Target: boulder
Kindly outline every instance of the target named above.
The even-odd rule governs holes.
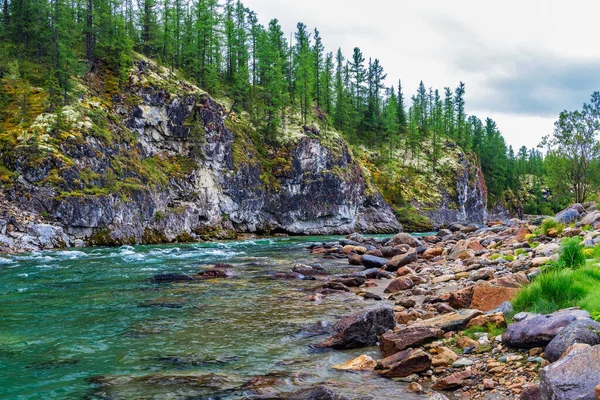
[[[473,374],[469,367],[463,371],[455,372],[439,380],[431,387],[435,390],[450,390],[459,388],[463,386],[465,380],[470,378]]]
[[[470,306],[471,308],[483,311],[491,311],[496,309],[503,303],[512,299],[519,290],[518,288],[485,286],[483,285],[478,285],[473,288],[472,300]]]
[[[580,343],[592,345],[600,345],[600,323],[592,320],[580,320],[572,323],[555,336],[545,349],[546,358],[551,362],[557,361],[567,350],[571,346],[576,343]]]
[[[415,325],[398,330],[394,332],[388,332],[383,334],[380,339],[379,347],[384,357],[388,357],[400,351],[413,347],[417,347],[429,342],[443,337],[444,331],[436,327]]]
[[[441,315],[423,321],[423,324],[439,328],[446,332],[453,331],[459,331],[465,329],[469,321],[474,318],[483,314],[480,310],[470,309],[466,309],[455,312]]]
[[[376,345],[380,336],[385,332],[395,327],[395,320],[393,310],[389,307],[381,307],[360,312],[344,318],[332,327],[332,336],[323,342],[317,345],[317,347],[330,347],[338,349],[343,349],[356,348]]]
[[[523,390],[520,397],[520,400],[543,400],[540,388],[538,384],[532,384],[523,388]]]
[[[543,399],[552,400],[592,400],[596,399],[594,391],[600,380],[600,346],[593,347],[579,351],[572,351],[560,360],[542,369],[540,375],[540,388]]]
[[[431,350],[433,355],[432,362],[432,367],[443,367],[451,365],[456,361],[459,357],[455,352],[448,348],[442,346]]]
[[[394,293],[406,290],[411,288],[414,286],[414,282],[410,279],[406,277],[399,277],[390,282],[390,283],[386,288],[383,293]]]
[[[455,291],[441,295],[441,299],[446,302],[452,307],[456,309],[460,309],[469,308],[471,304],[473,297],[473,291],[474,287],[472,286],[466,288]]]
[[[439,237],[444,237],[452,235],[452,232],[450,230],[446,229],[441,229],[437,232],[436,236]]]
[[[410,349],[410,348],[394,354],[379,361],[374,371],[387,378],[396,378],[405,377],[429,369],[431,365],[431,356],[420,349]]]
[[[591,320],[590,315],[587,311],[571,309],[569,310],[562,310],[551,314],[532,317],[515,323],[508,326],[507,330],[502,334],[502,342],[507,345],[516,348],[523,348],[544,347],[566,327],[576,320]]]
[[[458,260],[464,260],[475,257],[475,252],[472,250],[466,249],[464,250],[460,250],[452,253],[447,257],[448,259],[453,261]]]
[[[592,225],[592,226],[597,222],[600,220],[600,211],[593,211],[589,213],[583,218],[581,220],[577,225],[581,226]]]
[[[322,267],[320,268],[316,266],[312,266],[300,264],[295,264],[292,270],[292,271],[298,273],[299,273],[305,276],[310,276],[327,275],[327,273]]]
[[[555,215],[555,219],[559,222],[565,224],[569,224],[575,222],[579,220],[586,215],[585,208],[580,203],[576,203],[563,210]]]
[[[402,244],[405,244],[411,247],[416,248],[423,245],[422,242],[411,235],[407,233],[399,233],[394,236],[387,244],[389,246],[394,246]]]
[[[435,248],[430,248],[425,251],[422,256],[425,259],[432,259],[434,258],[442,255],[444,251],[444,249],[440,247],[433,247]]]
[[[369,255],[365,255],[361,256],[361,264],[367,268],[381,268],[389,261],[385,258]]]
[[[495,271],[493,268],[489,267],[484,267],[486,268],[481,268],[470,273],[470,280],[474,281],[485,280],[489,280],[494,278],[494,275]]]
[[[348,277],[339,277],[335,278],[330,281],[332,283],[339,283],[347,287],[359,287],[366,282],[366,278],[364,277],[355,276],[352,276]]]
[[[391,271],[395,271],[404,266],[417,261],[417,251],[414,249],[410,249],[407,253],[395,256],[390,260],[386,262],[385,266],[386,270]]]
[[[540,267],[543,265],[544,265],[551,261],[551,258],[549,257],[535,257],[535,258],[531,260],[531,266],[535,268]]]
[[[348,260],[350,265],[354,265],[358,266],[362,265],[362,257],[359,255],[355,254],[350,256],[349,255]]]

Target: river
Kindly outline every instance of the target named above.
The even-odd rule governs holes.
[[[236,399],[253,394],[249,381],[267,383],[277,391],[293,391],[323,383],[350,398],[397,399],[415,399],[419,397],[405,393],[403,384],[375,376],[369,372],[342,372],[331,367],[364,353],[380,358],[378,348],[343,351],[315,351],[309,346],[326,338],[325,329],[343,316],[377,304],[354,295],[330,296],[323,302],[306,301],[307,296],[318,284],[313,281],[274,281],[268,276],[276,271],[289,271],[295,263],[321,263],[331,274],[355,271],[345,260],[325,260],[309,254],[307,247],[310,243],[336,240],[332,237],[303,237],[176,245],[78,249],[0,256],[0,399]],[[236,274],[236,278],[168,284],[154,284],[148,279],[157,274],[174,272],[194,273],[215,262],[231,263]]]

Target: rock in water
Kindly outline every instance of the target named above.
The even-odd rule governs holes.
[[[155,275],[152,279],[152,281],[158,283],[178,282],[187,281],[191,281],[195,279],[191,276],[186,274],[168,273],[166,274],[161,274]]]
[[[206,279],[227,278],[231,278],[235,276],[235,272],[229,269],[225,268],[218,267],[214,267],[203,271],[197,274],[198,279]]]
[[[548,366],[541,370],[540,379],[540,388],[543,399],[554,400],[592,400],[596,399],[594,391],[600,380],[600,346],[596,346],[579,351],[575,350],[571,352],[562,359]]]
[[[366,370],[372,370],[376,365],[376,361],[371,357],[366,355],[362,355],[358,357],[342,364],[334,365],[333,368],[340,370],[355,370],[359,371]]]
[[[502,336],[502,342],[507,345],[516,348],[523,348],[544,347],[566,327],[576,320],[591,320],[590,315],[587,311],[579,310],[563,310],[551,314],[538,316],[531,318],[509,325],[507,329]]]
[[[576,343],[580,343],[592,345],[592,346],[600,344],[600,323],[592,320],[580,320],[572,323],[555,336],[545,349],[546,358],[551,362],[558,361],[570,346]]]
[[[381,307],[360,312],[344,318],[332,327],[333,332],[332,336],[323,342],[317,345],[317,347],[330,347],[338,349],[343,349],[356,348],[376,345],[380,336],[387,331],[395,327],[395,320],[393,310],[389,307]]]

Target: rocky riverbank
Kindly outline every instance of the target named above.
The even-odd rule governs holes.
[[[535,237],[532,233],[535,227],[526,221],[512,220],[504,223],[492,222],[485,227],[454,225],[434,236],[418,238],[402,233],[389,240],[372,240],[358,234],[351,235],[337,243],[325,243],[313,246],[310,251],[325,258],[347,258],[350,264],[357,266],[358,271],[344,276],[326,277],[310,266],[295,266],[292,277],[305,280],[308,275],[322,281],[322,287],[307,297],[307,301],[327,301],[327,297],[338,292],[352,292],[368,301],[379,301],[381,305],[347,317],[334,326],[328,339],[314,345],[318,348],[346,349],[379,345],[381,355],[379,360],[364,355],[334,368],[367,371],[381,376],[409,383],[409,390],[442,399],[451,393],[454,398],[487,399],[594,399],[594,389],[600,380],[600,326],[585,310],[565,310],[544,316],[527,313],[514,314],[510,302],[519,289],[540,273],[544,264],[557,258],[561,237],[581,237],[582,242],[596,242],[600,232],[567,227],[560,235],[554,231]],[[599,221],[600,213],[592,210],[582,222]],[[572,220],[584,217],[584,211]]]

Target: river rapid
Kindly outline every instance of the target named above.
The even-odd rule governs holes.
[[[306,300],[319,283],[312,281],[277,281],[269,278],[275,271],[289,271],[295,263],[320,263],[331,274],[356,271],[344,260],[323,259],[309,254],[307,245],[339,239],[334,237],[304,237],[177,245],[79,249],[0,256],[0,399],[238,399],[268,390],[290,392],[324,383],[333,390],[352,399],[417,399],[416,395],[406,393],[404,384],[378,377],[370,372],[343,372],[331,368],[363,353],[380,359],[378,348],[343,351],[315,351],[309,346],[327,338],[326,330],[342,317],[359,310],[382,304],[351,294],[328,296],[322,303]],[[235,278],[164,284],[153,284],[149,279],[160,273],[195,273],[217,262],[233,264]]]

